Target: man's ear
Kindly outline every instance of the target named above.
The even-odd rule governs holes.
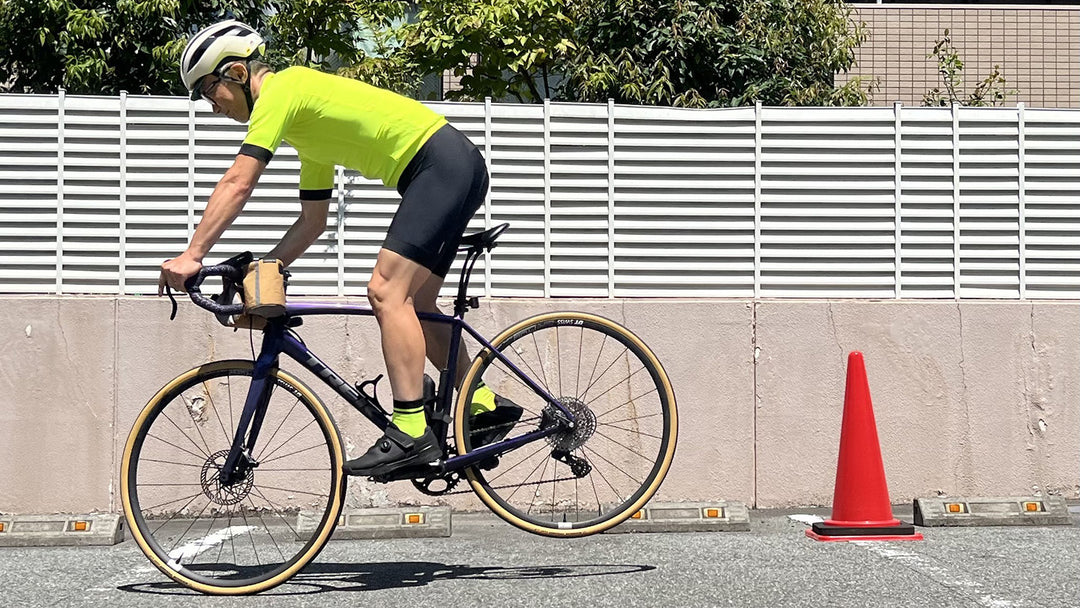
[[[236,61],[227,66],[222,75],[223,77],[231,81],[243,84],[247,81],[249,74],[246,64],[241,61]]]

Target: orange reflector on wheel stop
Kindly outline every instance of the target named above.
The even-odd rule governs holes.
[[[636,520],[640,520],[644,518],[644,511],[642,510],[638,510],[629,518]]]
[[[1032,501],[1030,502],[1023,502],[1024,512],[1038,512],[1044,510],[1041,503]]]
[[[0,533],[5,532],[5,522],[0,522]]]
[[[87,521],[79,520],[72,522],[72,530],[79,532],[84,532],[89,530],[89,522]]]
[[[706,508],[704,511],[704,518],[719,518],[723,516],[723,512],[722,509],[714,508]]]
[[[966,513],[967,511],[966,505],[963,503],[946,503],[945,507],[948,513]]]
[[[405,524],[423,524],[423,515],[419,513],[409,513],[405,515]]]

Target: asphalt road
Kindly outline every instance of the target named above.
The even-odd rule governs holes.
[[[1080,513],[1074,513],[1074,525],[1037,528],[922,528],[924,542],[819,543],[805,537],[806,524],[791,517],[795,512],[752,512],[752,532],[656,534],[607,534],[581,539],[563,540],[529,536],[487,515],[455,515],[453,537],[435,539],[330,542],[318,559],[290,582],[258,596],[235,598],[201,596],[173,583],[152,567],[131,540],[113,547],[0,549],[0,606],[22,608],[84,606],[227,606],[408,607],[619,606],[855,607],[864,608],[903,607],[1080,607]],[[818,517],[828,513],[801,511]]]

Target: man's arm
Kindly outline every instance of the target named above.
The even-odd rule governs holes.
[[[285,266],[292,264],[325,231],[330,199],[318,201],[308,200],[301,201],[301,214],[299,218],[266,257],[280,259]]]
[[[242,154],[237,156],[233,164],[218,183],[212,194],[199,224],[186,251],[179,256],[163,263],[159,284],[159,296],[163,293],[166,284],[179,291],[184,291],[183,283],[186,279],[194,275],[201,269],[203,258],[240,213],[249,198],[267,163],[252,157]]]
[[[254,189],[266,165],[264,162],[253,157],[241,154],[237,156],[233,164],[216,186],[209,200],[200,222],[184,255],[200,263],[210,249],[239,215]]]

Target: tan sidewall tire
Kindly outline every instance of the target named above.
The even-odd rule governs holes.
[[[322,402],[305,384],[290,374],[279,369],[272,370],[271,375],[292,386],[310,402],[331,430],[332,450],[336,476],[332,490],[330,513],[316,540],[304,555],[285,571],[270,579],[256,584],[239,587],[212,586],[195,581],[180,574],[163,562],[151,549],[135,522],[129,498],[129,464],[136,439],[146,419],[164,397],[168,395],[178,386],[203,373],[210,373],[227,369],[250,370],[254,368],[253,362],[245,360],[224,360],[210,363],[187,371],[168,383],[153,396],[137,418],[128,437],[123,453],[121,475],[121,495],[125,516],[131,535],[142,551],[159,570],[181,585],[204,593],[216,595],[240,595],[258,593],[285,582],[315,557],[323,547],[336,526],[342,505],[345,487],[345,477],[342,472],[343,454],[340,436],[334,420]]]
[[[473,490],[485,505],[504,520],[521,529],[540,535],[555,537],[574,537],[585,536],[601,532],[617,525],[641,509],[654,494],[664,479],[672,461],[677,441],[678,421],[675,397],[670,381],[661,364],[649,348],[635,335],[624,327],[613,321],[593,314],[577,312],[555,312],[541,314],[525,319],[502,331],[491,343],[496,349],[512,335],[531,325],[555,319],[580,319],[606,326],[620,333],[639,348],[655,367],[666,395],[670,413],[670,440],[665,448],[662,463],[657,475],[644,493],[629,507],[623,510],[619,515],[599,524],[578,529],[563,530],[543,527],[524,520],[507,511],[490,496],[478,479],[473,468],[465,469],[466,475]],[[454,423],[455,444],[459,454],[465,454],[464,435],[464,421],[470,406],[466,402],[467,394],[462,390],[455,408]],[[469,387],[483,365],[485,355],[488,351],[484,349],[474,359],[462,383],[461,387]]]

